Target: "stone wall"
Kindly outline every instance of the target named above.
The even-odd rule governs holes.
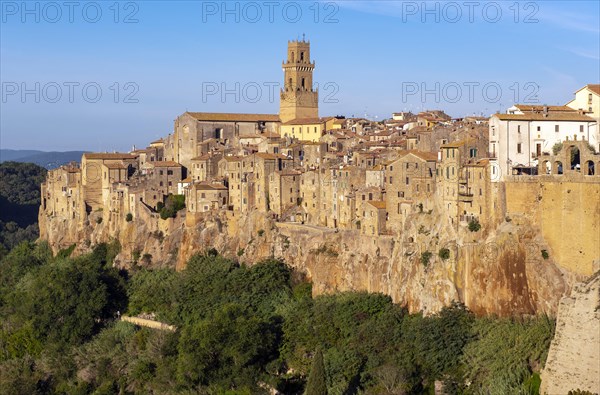
[[[600,268],[600,181],[597,177],[591,178],[578,177],[574,179],[567,176],[540,176],[536,177],[514,176],[505,182],[507,211],[509,217],[514,215],[526,217],[527,221],[536,225],[550,248],[549,252],[563,268],[582,276],[589,276]]]

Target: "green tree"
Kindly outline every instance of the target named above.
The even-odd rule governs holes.
[[[305,395],[327,395],[326,375],[322,352],[321,349],[318,349],[315,354],[313,361],[312,367],[308,378],[306,390]]]

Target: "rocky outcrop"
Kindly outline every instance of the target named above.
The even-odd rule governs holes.
[[[281,258],[312,281],[315,294],[349,290],[362,290],[388,294],[398,303],[406,305],[411,311],[435,312],[454,301],[462,301],[477,314],[518,315],[545,312],[554,316],[560,299],[569,289],[570,275],[559,268],[552,258],[544,259],[539,251],[547,248],[536,230],[525,223],[504,222],[492,231],[473,233],[449,224],[438,211],[424,212],[415,211],[407,217],[401,233],[396,235],[365,236],[356,230],[339,230],[296,223],[278,223],[258,211],[243,214],[230,211],[196,215],[182,210],[176,219],[163,220],[149,210],[130,221],[101,212],[92,212],[85,222],[63,221],[40,214],[41,237],[48,240],[55,251],[76,242],[78,254],[98,243],[117,239],[123,248],[115,260],[117,265],[126,268],[136,265],[171,267],[181,270],[192,255],[212,248],[229,257],[251,264],[270,257]]]
[[[546,363],[541,375],[542,381],[540,393],[549,395],[560,394],[566,394],[571,390],[580,389],[596,394],[600,394],[600,271],[594,274],[587,282],[575,285],[570,295],[561,299],[558,312],[555,336],[551,344]]]

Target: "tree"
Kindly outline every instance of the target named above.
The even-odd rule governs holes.
[[[327,393],[326,376],[323,358],[323,355],[321,349],[318,349],[315,354],[310,374],[308,378],[306,390],[305,395],[326,395]]]

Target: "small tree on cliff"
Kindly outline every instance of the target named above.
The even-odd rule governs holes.
[[[327,391],[325,370],[322,351],[318,349],[315,355],[312,365],[310,373],[308,378],[306,390],[305,395],[327,395]]]

